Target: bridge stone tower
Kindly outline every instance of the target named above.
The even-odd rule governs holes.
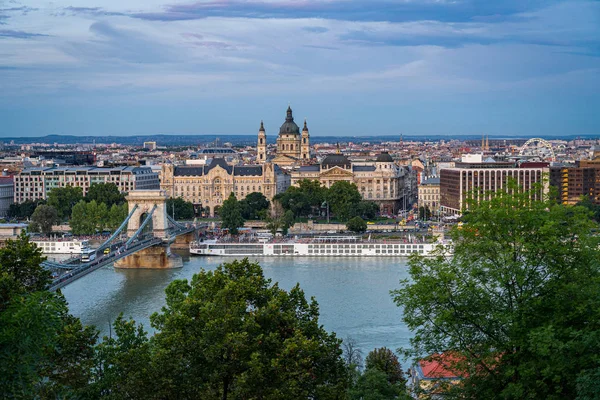
[[[168,226],[166,205],[167,195],[166,191],[162,190],[137,190],[129,192],[126,197],[129,207],[129,214],[137,204],[137,208],[128,223],[128,237],[133,236],[140,226],[149,212],[156,206],[152,219],[152,229],[154,236],[165,239],[169,236],[167,230]]]
[[[169,237],[166,205],[167,195],[166,191],[162,190],[137,190],[129,192],[126,197],[129,207],[129,213],[131,213],[136,205],[138,205],[129,221],[127,229],[129,237],[132,237],[140,227],[148,214],[154,209],[153,213],[151,226],[147,228],[152,232],[153,236],[163,239],[162,243],[139,251],[118,260],[114,264],[114,268],[149,268],[154,269],[177,268],[183,266],[183,262],[181,257],[171,253],[170,244],[176,237]]]

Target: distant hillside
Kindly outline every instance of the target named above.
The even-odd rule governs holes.
[[[50,135],[39,137],[17,137],[0,139],[6,143],[12,140],[16,144],[36,143],[81,144],[108,144],[115,143],[125,145],[136,145],[141,146],[146,141],[156,141],[158,146],[177,146],[206,145],[212,143],[218,138],[221,143],[229,142],[235,145],[256,145],[257,135],[172,135],[162,134],[157,135],[111,136],[101,136]],[[401,140],[399,135],[381,136],[311,136],[311,143],[359,142],[377,143]],[[457,139],[464,140],[481,140],[481,135],[462,135],[458,136],[442,135],[404,135],[404,141],[433,141]],[[566,135],[561,137],[553,136],[542,136],[546,139],[559,139],[570,140],[577,137],[586,138],[595,138],[599,136],[587,135]],[[532,136],[524,136],[490,135],[490,139],[526,139]],[[269,136],[268,143],[275,143],[277,136]]]

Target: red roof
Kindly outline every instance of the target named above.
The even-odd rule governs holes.
[[[427,379],[451,378],[455,378],[459,379],[464,376],[469,375],[465,373],[461,374],[456,373],[451,367],[461,360],[459,357],[455,355],[447,353],[442,354],[435,354],[431,356],[429,360],[420,360],[419,365],[423,373],[423,377]]]

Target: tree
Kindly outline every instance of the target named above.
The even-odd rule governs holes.
[[[353,387],[349,390],[349,396],[350,400],[378,400],[401,399],[408,400],[412,398],[406,393],[406,387],[400,384],[393,384],[389,382],[384,372],[374,368],[375,369],[368,369],[358,377],[357,381]]]
[[[262,193],[258,192],[252,192],[239,202],[242,210],[242,215],[244,219],[258,219],[261,214],[264,214],[263,211],[268,209],[270,204],[266,197]]]
[[[352,210],[361,200],[361,196],[356,185],[346,181],[336,181],[329,189],[327,193],[327,200],[334,214],[341,220],[346,221],[352,214]]]
[[[396,355],[389,348],[382,347],[371,351],[367,356],[365,362],[365,366],[366,370],[375,369],[384,373],[388,381],[392,384],[398,384],[405,385],[406,381],[403,374],[402,367]]]
[[[125,202],[125,195],[121,193],[117,185],[111,182],[106,183],[96,183],[92,184],[88,190],[85,200],[88,202],[95,201],[99,204],[103,203],[110,208],[113,204],[120,205]]]
[[[290,186],[286,191],[275,196],[274,200],[278,201],[285,210],[289,210],[293,212],[295,217],[299,217],[308,216],[311,211],[311,204],[308,195],[299,188],[294,186]]]
[[[31,217],[31,221],[30,228],[33,232],[41,232],[45,234],[48,234],[52,232],[52,226],[60,222],[57,211],[54,207],[47,205],[39,205],[35,210]]]
[[[431,211],[428,206],[423,206],[419,207],[419,219],[424,220],[429,220],[431,217]]]
[[[189,282],[185,280],[174,281],[168,286],[166,304],[161,313],[152,315],[151,322],[157,332],[153,340],[155,362],[163,367],[156,398],[238,399],[242,398],[287,399],[343,399],[347,384],[347,374],[340,347],[340,340],[325,331],[319,323],[318,305],[314,299],[308,302],[298,284],[288,292],[265,278],[259,265],[245,259],[221,265],[214,271],[202,271]]]
[[[74,206],[72,212],[69,222],[73,234],[78,235],[91,235],[103,231],[108,222],[109,214],[105,203],[97,204],[95,200],[88,203],[82,200]]]
[[[577,203],[578,206],[582,206],[586,208],[592,213],[592,217],[596,222],[600,222],[600,205],[594,204],[590,197],[591,196],[583,196],[581,200]]]
[[[367,230],[367,226],[366,221],[365,221],[360,217],[354,217],[347,222],[347,229],[353,232],[360,233],[364,232]]]
[[[169,216],[173,216],[173,210],[175,220],[193,220],[195,215],[193,203],[186,201],[180,197],[176,198],[169,198],[166,203],[166,209]]]
[[[114,232],[128,216],[128,203],[124,203],[120,205],[113,204],[108,212],[107,224],[107,228]]]
[[[441,252],[435,257],[424,258],[416,256],[410,260],[410,280],[403,280],[399,289],[393,292],[395,303],[403,308],[403,319],[414,334],[408,354],[418,359],[444,353],[453,355],[450,368],[463,376],[463,383],[452,388],[464,398],[536,398],[553,399],[576,398],[578,393],[586,393],[593,379],[585,379],[598,369],[600,318],[598,239],[589,233],[595,225],[590,219],[587,209],[556,204],[545,197],[541,199],[541,187],[526,191],[511,182],[501,191],[486,195],[489,199],[470,206],[470,212],[463,217],[463,227],[452,231],[453,257],[444,256]]]
[[[322,204],[326,199],[327,192],[327,188],[321,185],[321,183],[317,180],[301,179],[298,183],[299,190],[305,194],[308,203],[314,212],[316,210],[317,213]]]
[[[18,284],[19,288],[18,292],[31,292],[44,290],[51,281],[51,272],[42,267],[41,263],[46,260],[41,249],[29,241],[29,238],[24,231],[14,240],[7,240],[4,247],[0,249],[0,272],[10,275]]]
[[[93,328],[84,328],[79,320],[68,314],[66,301],[61,295],[44,290],[50,281],[50,273],[40,265],[44,258],[40,249],[28,240],[26,235],[22,234],[18,239],[6,241],[6,247],[0,249],[0,393],[6,398],[79,398],[75,393],[85,389],[89,380],[93,350],[97,335]]]
[[[45,201],[41,199],[35,200],[27,200],[21,203],[14,203],[9,206],[8,212],[8,216],[12,218],[22,219],[26,219],[31,217],[38,205],[45,204]]]
[[[222,228],[228,229],[230,233],[234,235],[238,233],[238,228],[244,226],[244,218],[242,217],[240,205],[234,193],[232,192],[227,200],[224,201],[221,209],[220,210],[221,224]]]
[[[55,188],[48,193],[47,204],[53,206],[57,211],[60,218],[68,218],[71,214],[72,208],[83,199],[82,187],[66,186],[65,187]]]
[[[360,217],[364,219],[372,219],[376,217],[380,209],[378,204],[372,201],[361,200],[352,210],[351,215]]]

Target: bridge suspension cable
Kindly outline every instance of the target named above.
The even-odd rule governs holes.
[[[121,224],[117,229],[105,242],[100,245],[99,249],[103,249],[113,241],[127,225],[130,219],[131,218],[138,207],[136,203],[127,217]]]
[[[139,235],[145,227],[152,219],[153,213],[156,210],[157,206],[156,203],[144,220],[143,222],[138,229],[131,238],[126,241],[125,245],[126,247],[130,245]]]

